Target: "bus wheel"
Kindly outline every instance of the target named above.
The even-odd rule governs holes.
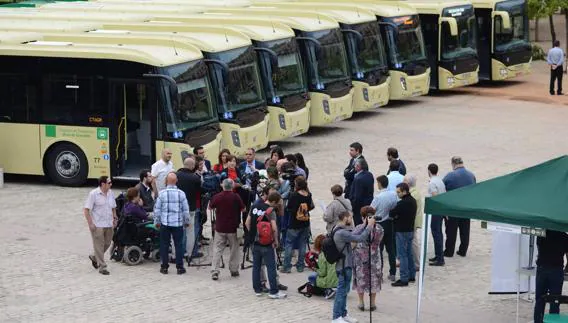
[[[83,184],[86,182],[88,174],[88,164],[85,156],[81,149],[72,144],[66,143],[62,143],[53,148],[48,155],[48,161],[47,168],[48,174],[54,183],[64,186],[78,186]]]

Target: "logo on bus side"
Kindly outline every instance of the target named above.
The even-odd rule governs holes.
[[[108,139],[108,132],[106,128],[97,128],[97,139],[105,140]]]

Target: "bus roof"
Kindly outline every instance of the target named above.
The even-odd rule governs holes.
[[[244,7],[253,5],[253,2],[248,0],[201,0],[198,5],[221,7]],[[181,0],[136,0],[136,3],[142,3],[165,4],[167,5],[172,4],[188,4],[187,1]],[[110,3],[132,3],[132,0],[96,0],[99,2]]]
[[[17,9],[13,10],[0,9],[0,19],[27,19],[50,20],[73,21],[79,20],[80,21],[88,20],[107,21],[143,21],[151,19],[152,16],[148,14],[133,14],[109,12],[85,11],[74,12],[71,15],[69,12],[49,11],[42,11],[35,9],[29,10],[25,7],[24,10]]]
[[[186,15],[164,14],[156,14],[151,21],[155,23],[176,21],[193,25],[214,25],[237,30],[247,35],[248,37],[257,41],[266,41],[294,37],[294,31],[288,26],[282,23],[275,21],[251,20],[246,16],[232,16],[201,14]]]
[[[136,2],[136,5],[130,4],[106,2],[84,2],[59,2],[47,4],[39,8],[40,10],[64,12],[67,11],[94,11],[109,12],[138,13],[145,13],[158,11],[176,13],[184,12],[193,13],[206,11],[207,7],[201,7],[197,5],[183,4],[176,5],[172,4],[158,4],[152,3]]]
[[[268,1],[264,0],[260,2],[256,2],[253,7],[272,7],[281,8],[287,10],[309,10],[310,12],[326,14],[332,17],[339,22],[347,24],[355,24],[373,21],[376,21],[376,17],[374,13],[368,10],[362,9],[355,7],[348,8],[344,6],[335,6],[333,3],[324,5],[323,6],[319,3],[299,2],[286,2]]]
[[[338,28],[339,26],[338,22],[334,19],[324,14],[318,14],[302,11],[282,10],[278,9],[274,10],[261,10],[257,9],[253,10],[248,8],[225,8],[221,9],[213,9],[208,11],[207,14],[224,15],[241,15],[246,14],[250,20],[256,20],[279,21],[289,26],[294,29],[305,31],[317,31]]]
[[[108,39],[100,42],[94,39],[83,39],[81,35],[63,34],[59,35],[44,35],[35,40],[22,43],[15,42],[7,44],[0,44],[0,52],[4,56],[22,56],[101,59],[108,59],[135,62],[160,67],[173,65],[201,59],[203,55],[197,48],[181,44],[178,48],[164,42],[147,40],[141,42],[141,37],[131,41],[122,37],[119,43],[116,39]]]
[[[404,1],[414,7],[420,14],[426,14],[441,15],[443,10],[447,8],[459,6],[472,5],[471,1],[461,0],[444,1],[436,0],[413,0],[409,1]]]
[[[65,21],[44,20],[34,19],[0,19],[0,31],[7,31],[11,30],[16,31],[28,31],[26,32],[34,31],[38,32],[47,31],[55,32],[84,31],[100,28],[100,24],[91,22]]]
[[[299,2],[321,3],[325,3],[325,5],[332,4],[334,6],[350,8],[350,9],[357,8],[368,10],[372,12],[377,16],[382,17],[394,17],[412,15],[418,15],[416,9],[402,1],[395,1],[365,0],[307,0]]]
[[[499,2],[506,2],[503,0],[470,0],[474,7],[479,8],[494,9],[496,4]]]
[[[32,32],[10,31],[3,31],[1,32],[0,33],[0,44],[11,43],[19,43],[31,41],[41,38],[41,34],[40,33]]]
[[[140,35],[163,35],[171,37],[179,37],[191,43],[206,52],[220,52],[252,45],[251,39],[241,32],[231,29],[215,26],[192,25],[174,22],[175,23],[162,23],[145,22],[141,23],[105,23],[98,32],[111,33],[111,31],[128,33]]]

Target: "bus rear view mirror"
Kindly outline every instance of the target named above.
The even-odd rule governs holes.
[[[342,33],[347,34],[352,34],[354,35],[356,40],[357,40],[357,45],[359,46],[363,40],[363,35],[358,31],[351,29],[341,29]]]
[[[204,62],[209,65],[216,65],[220,67],[221,69],[222,76],[224,85],[226,87],[228,86],[229,68],[228,64],[220,60],[214,59],[205,59]]]
[[[445,23],[447,23],[450,29],[450,32],[451,36],[458,36],[458,28],[456,19],[452,17],[441,17],[440,20],[440,24]]]
[[[304,42],[310,42],[314,44],[315,46],[315,55],[317,59],[320,59],[322,57],[321,50],[322,46],[320,40],[319,42],[316,38],[310,37],[296,37],[296,40]]]
[[[268,53],[270,60],[271,65],[273,69],[274,70],[278,69],[278,57],[275,51],[272,50],[268,48],[266,48],[254,47],[255,51],[260,52],[264,52]]]
[[[174,78],[168,75],[160,74],[147,73],[142,75],[145,78],[153,78],[158,79],[165,80],[169,86],[169,88],[170,94],[172,98],[176,98],[178,97],[178,93],[177,84]]]
[[[492,12],[492,16],[493,20],[495,17],[500,17],[502,22],[502,27],[507,30],[511,29],[511,22],[510,17],[508,12],[504,11],[494,11]]]

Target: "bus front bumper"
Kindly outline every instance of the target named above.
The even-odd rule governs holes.
[[[308,101],[304,107],[296,111],[288,112],[283,108],[272,106],[268,106],[269,116],[270,119],[269,124],[269,141],[276,141],[300,135],[305,133],[309,130],[310,120],[310,101]]]
[[[418,75],[410,76],[404,72],[393,70],[390,71],[390,100],[401,100],[428,94],[431,70],[428,68],[425,73]]]
[[[222,133],[223,132],[219,132],[216,137],[215,140],[203,145],[205,156],[208,160],[216,160],[221,149]]]
[[[252,126],[243,128],[237,124],[220,122],[221,132],[222,134],[221,147],[228,149],[232,154],[240,157],[244,156],[248,148],[253,148],[256,150],[266,148],[268,144],[269,134],[268,127],[269,121],[269,117],[267,113],[264,120]]]
[[[389,87],[390,77],[383,83],[378,85],[372,86],[364,82],[353,81],[354,90],[353,103],[353,111],[358,112],[365,111],[379,107],[384,106],[388,103],[389,99]]]
[[[528,62],[515,65],[507,66],[498,60],[492,59],[492,81],[499,81],[503,80],[512,79],[520,76],[527,75],[531,73],[531,65],[532,59]]]
[[[439,90],[445,90],[457,88],[470,85],[475,84],[479,82],[479,67],[474,71],[455,75],[446,69],[439,67],[438,70],[438,76]]]
[[[310,93],[311,102],[310,113],[310,126],[321,126],[349,118],[353,115],[353,101],[354,89],[352,89],[345,96],[337,98],[332,98],[328,95],[323,93],[315,92]]]

